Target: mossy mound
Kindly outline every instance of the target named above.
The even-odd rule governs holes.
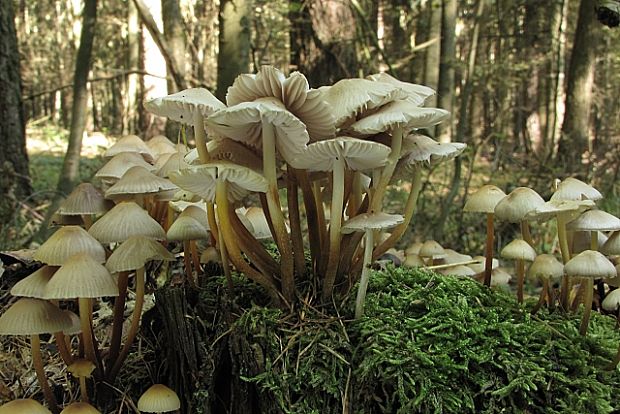
[[[541,313],[534,318],[510,296],[487,289],[472,280],[401,269],[390,269],[372,274],[364,318],[351,322],[352,303],[347,303],[340,318],[327,315],[311,306],[306,306],[295,315],[285,315],[279,311],[256,306],[243,314],[233,325],[233,334],[243,336],[254,346],[263,370],[257,373],[248,372],[244,379],[255,384],[271,403],[272,412],[295,413],[507,413],[611,413],[620,406],[620,371],[606,371],[605,367],[615,353],[620,339],[614,319],[596,314],[592,319],[587,338],[578,335],[578,315],[570,317],[557,313]]]

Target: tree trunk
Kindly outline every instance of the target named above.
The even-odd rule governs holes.
[[[425,58],[424,79],[424,85],[428,86],[436,90],[438,86],[440,59],[440,39],[442,35],[441,31],[442,21],[442,9],[440,0],[433,0],[428,3],[430,11],[430,17],[429,40],[433,40],[436,39],[436,41],[426,48]],[[437,95],[427,98],[427,104],[430,108],[436,106],[437,102]],[[434,128],[430,128],[431,132]]]
[[[292,68],[300,71],[306,75],[312,88],[333,83],[344,78],[357,76],[356,70],[358,63],[354,42],[356,34],[356,19],[347,2],[332,0],[319,1],[315,0],[304,1],[292,0],[289,3],[289,18],[291,25],[290,33],[291,55],[290,60]]]
[[[139,108],[142,104],[139,94],[139,89],[140,75],[134,73],[127,76],[126,99],[126,108],[123,126],[123,134],[135,134],[138,130],[138,118]],[[132,2],[128,2],[128,12],[127,59],[126,68],[129,70],[139,69],[140,65],[140,47],[141,37],[139,16],[135,6]]]
[[[436,129],[436,135],[440,142],[449,142],[451,138],[454,115],[453,110],[453,104],[455,84],[455,68],[454,68],[456,57],[456,36],[457,0],[443,0],[442,7],[441,42],[441,49],[438,84],[437,91],[437,106],[453,113],[452,117],[449,121],[439,124]]]
[[[22,103],[19,52],[14,22],[14,14],[12,1],[2,1],[0,5],[0,140],[2,147],[0,154],[0,235],[5,236],[5,227],[10,223],[15,211],[17,201],[22,200],[31,192],[25,136],[25,123]]]
[[[251,23],[251,16],[252,4],[251,0],[222,0],[220,4],[219,19],[219,44],[216,97],[225,103],[226,94],[228,87],[232,85],[234,80],[239,74],[248,72],[250,63]]]
[[[592,90],[594,78],[596,49],[602,34],[600,25],[597,21],[591,0],[581,0],[573,47],[567,77],[566,109],[558,151],[558,159],[568,171],[576,171],[582,163],[582,154],[588,150],[590,125],[590,117],[592,105]]]
[[[185,42],[184,23],[180,8],[179,0],[161,0],[162,6],[162,14],[164,33],[164,37],[172,52],[174,59],[178,66],[179,74],[184,79],[186,75]],[[166,122],[165,135],[174,140],[178,135],[180,128],[180,123],[168,120]],[[168,95],[180,91],[173,80],[168,79],[167,83]]]

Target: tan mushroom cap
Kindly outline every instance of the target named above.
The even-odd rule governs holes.
[[[46,334],[60,332],[71,327],[72,323],[70,317],[56,306],[45,300],[33,298],[22,298],[17,301],[0,316],[0,335],[29,335]]]
[[[190,217],[198,221],[206,230],[210,230],[207,214],[205,209],[196,205],[189,205],[183,209],[179,216],[180,217]]]
[[[383,82],[377,82],[365,79],[344,79],[337,82],[333,85],[319,88],[323,98],[330,106],[334,117],[336,126],[340,126],[352,119],[364,111],[380,107],[394,100],[407,98],[407,94],[403,89],[398,86]]]
[[[91,361],[87,359],[77,359],[67,367],[67,371],[71,373],[73,376],[78,377],[90,378],[92,373],[95,368],[95,364]]]
[[[584,251],[591,249],[593,232],[589,231],[572,231],[572,243],[570,246],[570,250],[574,256],[575,255]],[[595,236],[597,239],[597,245],[601,246],[605,244],[607,240],[607,236],[603,232],[595,231]]]
[[[419,254],[419,252],[423,244],[423,242],[415,242],[411,244],[405,249],[405,253],[406,255],[413,254]]]
[[[38,248],[33,257],[36,260],[52,266],[60,266],[64,264],[67,259],[75,254],[84,252],[89,254],[97,261],[101,263],[105,263],[106,257],[105,250],[101,244],[87,232],[82,228],[78,226],[65,226],[56,231],[51,237]]]
[[[553,195],[551,196],[551,200],[581,200],[585,198],[591,200],[598,200],[602,198],[602,194],[593,187],[575,178],[569,177],[562,181],[561,181]]]
[[[531,211],[526,216],[526,220],[535,220],[541,222],[548,220],[562,214],[567,215],[567,220],[572,220],[584,212],[594,207],[595,205],[594,201],[590,200],[551,200]]]
[[[530,266],[527,273],[530,278],[539,280],[546,279],[553,281],[557,281],[560,280],[564,273],[564,264],[557,260],[555,256],[548,254],[539,254],[534,260]]]
[[[16,283],[11,289],[10,293],[14,296],[20,297],[43,298],[45,287],[58,268],[59,267],[49,266],[45,265],[25,278]]]
[[[319,90],[311,90],[305,76],[299,72],[293,72],[287,77],[280,71],[272,66],[265,65],[260,68],[257,74],[240,74],[228,90],[226,99],[229,106],[233,106],[243,102],[247,102],[266,97],[274,97],[281,101],[286,109],[302,120],[313,140],[327,139],[335,134],[335,128],[334,119],[331,113],[331,109],[321,95]]]
[[[250,192],[266,192],[268,187],[267,181],[263,176],[248,168],[224,161],[218,161],[188,168],[171,175],[170,179],[181,188],[196,194],[207,201],[214,201],[215,197],[216,181],[219,179],[228,181],[228,198],[232,201],[237,201],[243,199]]]
[[[616,270],[613,264],[602,254],[596,251],[588,250],[580,253],[574,257],[565,264],[565,272],[568,276],[575,277],[604,278],[612,278],[617,276]]]
[[[341,230],[343,234],[348,234],[359,231],[365,231],[369,229],[373,229],[375,230],[391,228],[403,222],[404,220],[404,216],[397,214],[390,214],[383,212],[377,212],[375,213],[363,213],[352,218],[343,223]]]
[[[167,233],[167,240],[172,241],[207,239],[209,235],[206,228],[197,220],[190,216],[179,216],[171,225]]]
[[[110,273],[105,267],[94,260],[87,254],[82,253],[75,255],[68,259],[62,267],[55,273],[46,286],[44,296],[47,299],[55,299],[96,298],[110,296],[118,296],[119,292],[116,282]]]
[[[108,270],[113,273],[138,269],[145,265],[146,262],[154,260],[173,260],[174,256],[158,242],[150,238],[142,236],[132,236],[122,243],[112,252],[105,265]]]
[[[406,179],[411,176],[412,169],[417,168],[424,163],[432,166],[442,162],[448,161],[460,155],[465,149],[467,145],[463,143],[454,142],[448,143],[440,143],[427,136],[416,134],[412,134],[403,138],[403,143],[401,153],[401,157],[397,165],[392,181],[405,178]]]
[[[441,274],[447,275],[464,276],[472,276],[476,275],[476,274],[473,269],[467,266],[463,265],[459,265],[451,267],[442,269],[441,268],[438,272]]]
[[[523,187],[516,188],[499,202],[496,206],[495,211],[495,215],[499,220],[506,221],[513,223],[519,222],[526,219],[526,217],[529,212],[541,207],[545,202],[540,195],[530,188]]]
[[[619,219],[611,214],[601,210],[590,210],[585,212],[580,216],[566,225],[567,230],[578,231],[616,231],[620,230],[620,219]]]
[[[50,411],[42,405],[36,401],[32,399],[18,399],[9,402],[0,406],[0,414],[51,414],[51,411]]]
[[[439,124],[450,117],[450,113],[445,110],[437,108],[427,108],[421,107],[404,100],[397,100],[388,103],[380,108],[375,112],[356,121],[349,128],[357,134],[364,136],[368,136],[393,130],[396,128],[402,128],[406,130],[426,128]]]
[[[422,267],[426,266],[426,264],[422,258],[417,254],[413,253],[409,254],[406,254],[405,259],[402,264],[405,267]]]
[[[121,197],[156,193],[164,191],[176,190],[179,188],[166,178],[159,177],[142,167],[136,166],[128,169],[121,179],[108,189],[105,193],[106,198],[114,199]]]
[[[601,304],[603,309],[609,312],[617,312],[620,307],[620,289],[615,289],[607,294],[607,295],[604,299]]]
[[[190,164],[185,157],[188,153],[181,151],[177,151],[174,153],[170,154],[162,164],[156,163],[157,170],[156,173],[159,177],[169,177],[172,172],[178,171],[185,168],[189,168]],[[198,154],[198,151],[195,152]]]
[[[138,153],[147,161],[152,162],[154,158],[150,149],[142,139],[135,135],[126,135],[121,138],[104,153],[104,157],[109,158],[124,152]]]
[[[436,94],[435,90],[429,87],[428,86],[401,81],[386,73],[376,73],[378,74],[369,75],[367,78],[374,81],[388,83],[398,87],[406,92],[407,96],[404,99],[418,106],[423,105],[428,98]]]
[[[176,145],[169,139],[163,135],[158,135],[151,138],[145,142],[155,156],[160,156],[163,154],[176,152]]]
[[[462,254],[452,249],[444,249],[445,256],[441,259],[443,264],[450,264],[469,261],[473,260],[471,255]]]
[[[149,216],[146,211],[133,202],[121,202],[101,218],[95,222],[89,230],[89,234],[102,243],[112,243],[125,241],[132,236],[140,235],[158,240],[165,240],[165,232],[159,223]]]
[[[76,402],[66,407],[62,410],[60,414],[102,414],[96,408],[89,404],[84,402]]]
[[[468,212],[494,214],[495,207],[506,195],[503,190],[493,185],[485,185],[480,188],[468,198],[463,209],[464,212]]]
[[[418,254],[422,257],[442,258],[445,257],[445,251],[441,245],[437,241],[433,240],[426,240],[422,245]]]
[[[138,410],[143,412],[154,413],[161,413],[174,411],[180,409],[180,401],[177,395],[173,390],[162,384],[155,384],[144,392],[138,401]]]
[[[616,231],[600,246],[600,252],[606,255],[620,255],[620,231]]]
[[[108,210],[109,204],[104,198],[102,193],[90,183],[82,183],[77,186],[62,203],[57,211],[58,214],[63,215],[76,215],[99,214],[104,213]]]
[[[177,122],[184,124],[193,124],[193,117],[194,113],[200,113],[205,117],[217,111],[227,107],[205,88],[191,88],[163,97],[157,98],[147,101],[144,105],[145,109],[159,116],[166,117]]]
[[[221,256],[219,251],[213,246],[209,246],[201,253],[200,258],[200,263],[216,263],[221,264]]]
[[[137,153],[121,153],[116,155],[106,163],[103,167],[99,169],[95,175],[95,177],[106,180],[117,180],[121,178],[129,168],[136,166],[140,166],[152,172],[156,170],[156,167],[148,163]]]
[[[251,227],[251,231],[254,237],[258,240],[262,240],[274,238],[273,237],[264,211],[261,207],[251,206],[246,210],[244,215],[246,219],[250,222]]]
[[[63,330],[64,335],[76,335],[81,334],[82,331],[80,317],[76,314],[68,310],[62,310],[63,313],[67,315],[71,322],[71,326]]]
[[[500,268],[496,268],[492,270],[491,276],[491,280],[490,287],[498,287],[507,286],[512,278],[511,274]]]
[[[273,125],[277,150],[286,161],[291,160],[304,150],[310,139],[305,124],[291,112],[287,110],[281,102],[275,98],[260,98],[251,102],[243,102],[219,111],[208,117],[206,122],[212,131],[219,135],[238,141],[255,148],[262,149],[262,121]]]
[[[534,261],[537,255],[535,250],[528,243],[521,239],[515,239],[503,248],[500,253],[501,257],[508,259],[517,260]]]
[[[373,169],[384,165],[390,152],[390,147],[375,142],[344,136],[317,142],[308,145],[306,152],[290,164],[296,168],[305,169],[312,171],[332,171],[337,158],[342,157],[349,169],[357,171]]]

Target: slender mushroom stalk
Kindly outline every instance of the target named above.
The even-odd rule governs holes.
[[[193,112],[193,120],[194,135],[196,143],[196,146],[201,164],[205,164],[210,160],[210,156],[207,147],[206,139],[206,135],[204,127],[204,115],[199,111],[197,110]]]
[[[38,334],[34,334],[30,336],[31,349],[33,364],[39,384],[50,409],[54,414],[58,414],[60,411],[55,397],[50,387],[45,373],[44,366],[40,349],[40,338]]]
[[[81,334],[82,341],[84,345],[84,350],[86,358],[100,366],[100,362],[97,357],[92,336],[93,335],[91,319],[92,310],[91,306],[91,302],[89,298],[78,298],[79,314],[80,318]]]
[[[305,269],[306,265],[304,252],[303,237],[301,226],[301,220],[299,206],[298,189],[298,185],[295,172],[291,171],[289,174],[289,178],[287,184],[287,195],[289,215],[291,230],[291,239],[294,256],[295,270],[296,275],[302,280],[305,276]],[[288,166],[289,170],[292,167]]]
[[[494,237],[494,213],[486,213],[486,230],[485,263],[484,279],[483,284],[488,287],[490,287],[491,279],[492,268]]]
[[[113,317],[112,333],[108,358],[109,361],[115,361],[118,355],[120,349],[122,333],[122,328],[124,320],[124,312],[128,286],[129,272],[127,271],[118,272],[118,277],[117,282],[119,290],[119,295],[115,300],[114,304]]]
[[[525,269],[525,263],[523,259],[517,259],[516,262],[517,284],[517,299],[519,304],[522,304],[524,299],[524,291]],[[486,265],[485,270],[486,272]]]
[[[392,133],[391,146],[390,145],[391,150],[386,163],[381,172],[381,175],[378,183],[374,188],[373,196],[370,205],[369,212],[377,212],[381,211],[383,198],[386,189],[391,179],[401,154],[401,150],[403,137],[403,127],[396,127]]]
[[[584,336],[586,335],[592,310],[593,294],[593,279],[589,277],[582,279],[582,283],[585,283],[585,288],[583,304],[584,302],[584,310],[581,321],[579,331],[580,335]]]
[[[364,255],[362,271],[360,282],[356,298],[355,311],[355,319],[359,319],[363,315],[365,298],[369,281],[370,267],[372,260],[372,254],[374,242],[373,241],[373,229],[370,228],[365,230],[364,251]]]
[[[298,170],[291,168],[291,169],[295,175],[302,191],[307,223],[311,257],[312,258],[313,268],[316,271],[321,250],[321,228],[319,222],[319,215],[315,198],[306,170]]]
[[[342,219],[344,196],[343,191],[345,176],[345,164],[343,156],[335,157],[333,173],[333,181],[332,198],[330,215],[329,238],[329,252],[327,266],[324,279],[322,295],[323,299],[326,300],[331,297],[337,273],[340,254],[340,240],[341,236],[340,231]]]
[[[501,256],[507,259],[511,259],[516,261],[515,265],[517,276],[517,297],[519,305],[523,303],[524,293],[525,267],[525,260],[532,262],[536,259],[536,252],[527,241],[520,239],[515,239],[503,248],[501,252]]]

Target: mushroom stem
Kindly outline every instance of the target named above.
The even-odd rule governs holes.
[[[98,366],[98,361],[94,347],[92,336],[92,327],[90,317],[91,312],[90,299],[88,298],[78,298],[79,313],[81,325],[81,335],[84,346],[84,351],[86,358]]]
[[[583,313],[579,331],[582,336],[586,336],[589,323],[590,317],[592,309],[593,293],[593,279],[589,277],[585,279],[585,294],[583,302],[584,304],[584,311]]]
[[[362,188],[361,173],[357,171],[353,171],[352,181],[350,194],[348,199],[347,210],[349,217],[354,217],[357,213],[362,201],[362,194],[363,190]]]
[[[280,205],[276,169],[276,144],[275,131],[273,125],[266,121],[262,121],[263,170],[263,173],[268,183],[268,189],[266,193],[268,212],[271,217],[275,232],[275,238],[280,254],[282,293],[285,299],[290,303],[293,298],[295,289],[294,276],[294,263],[292,247],[288,235],[282,210]]]
[[[40,349],[40,339],[38,334],[30,336],[32,358],[33,360],[33,364],[39,384],[51,411],[55,414],[58,414],[60,411],[58,407],[57,402],[48,383],[44,368],[44,366]]]
[[[73,357],[67,346],[67,341],[65,340],[65,336],[63,331],[54,333],[54,337],[60,355],[63,361],[68,367],[73,361]]]
[[[231,294],[235,286],[234,285],[230,269],[230,263],[228,254],[224,240],[222,232],[218,232],[219,237],[218,242],[220,254],[221,262],[222,260],[222,265],[227,283],[227,286]]]
[[[566,264],[570,259],[570,250],[568,245],[568,241],[566,227],[567,215],[560,213],[556,217],[558,239],[562,256],[563,263]],[[569,293],[571,288],[571,284],[568,276],[564,274],[561,279],[560,296],[560,305],[563,310],[568,310],[569,306]]]
[[[359,319],[363,315],[365,298],[369,281],[370,265],[372,260],[373,244],[373,229],[365,229],[365,243],[363,263],[361,278],[356,298],[355,313],[355,319]]]
[[[530,246],[534,247],[534,245],[531,234],[529,224],[527,220],[522,220],[520,224],[523,240],[527,242]]]
[[[543,286],[541,290],[539,298],[535,306],[531,309],[531,314],[534,315],[539,311],[545,302],[547,298],[549,291],[549,281],[547,278],[543,278]]]
[[[374,185],[374,193],[370,205],[369,212],[377,212],[381,210],[382,206],[383,195],[392,176],[398,161],[400,159],[403,135],[403,130],[400,126],[394,129],[392,134],[391,147],[391,151],[381,173],[379,181],[375,187]]]
[[[338,156],[335,160],[334,164],[332,186],[332,196],[330,216],[329,237],[329,250],[328,261],[323,284],[322,298],[326,300],[331,297],[337,274],[338,266],[340,255],[341,227],[344,196],[343,191],[345,176],[345,166],[344,157]]]
[[[88,394],[86,383],[86,377],[84,376],[79,376],[80,391],[81,397],[81,401],[87,403],[89,403],[89,399]]]
[[[115,298],[113,314],[113,324],[110,348],[108,355],[108,360],[111,364],[115,361],[119,353],[122,336],[122,330],[124,318],[124,312],[126,300],[129,276],[129,272],[125,271],[119,273],[117,283],[119,290],[119,295]]]
[[[516,259],[517,285],[517,299],[519,304],[523,304],[524,294],[524,290],[525,268],[525,261],[522,259]]]
[[[490,287],[492,270],[492,266],[494,245],[494,213],[486,213],[486,239],[485,258],[484,279],[483,284],[488,287]]]
[[[183,240],[183,258],[186,275],[186,279],[192,287],[196,287],[195,280],[193,276],[191,256],[191,249],[190,245],[189,240]]]
[[[291,238],[294,258],[295,272],[298,277],[302,279],[305,277],[305,266],[306,268],[303,240],[303,236],[301,226],[301,220],[299,208],[298,185],[295,173],[291,173],[287,182],[287,194],[289,217],[291,232]]]
[[[112,384],[130,350],[132,344],[138,332],[144,300],[145,290],[145,281],[146,275],[144,266],[143,266],[136,270],[135,277],[136,281],[134,309],[132,315],[132,321],[123,347],[120,353],[108,375],[108,379]]]
[[[215,210],[213,202],[208,202],[206,203],[207,207],[207,217],[211,233],[213,236],[215,240],[219,240],[217,221],[216,219]]]
[[[317,266],[317,272],[323,269],[326,264],[323,258],[324,257],[323,253],[327,242],[326,228],[326,221],[325,210],[321,195],[321,188],[318,182],[312,182],[312,191],[316,207],[317,205],[317,226],[319,234],[320,245],[319,254],[319,258]]]
[[[308,177],[306,170],[296,170],[291,167],[291,171],[294,173],[302,191],[308,230],[308,235],[313,266],[316,272],[321,250],[321,233],[316,202]]]
[[[200,271],[201,271],[200,260],[197,249],[196,240],[190,240],[189,243],[190,251],[191,253],[192,263],[195,273],[195,283],[197,287],[198,285],[198,279]]]
[[[204,116],[198,111],[194,111],[193,116],[194,138],[195,136],[196,146],[201,164],[204,164],[210,160],[210,158],[207,147],[206,142],[206,134],[204,128]]]
[[[92,215],[88,214],[82,214],[81,216],[84,224],[85,230],[89,230],[93,223],[93,220]]]

